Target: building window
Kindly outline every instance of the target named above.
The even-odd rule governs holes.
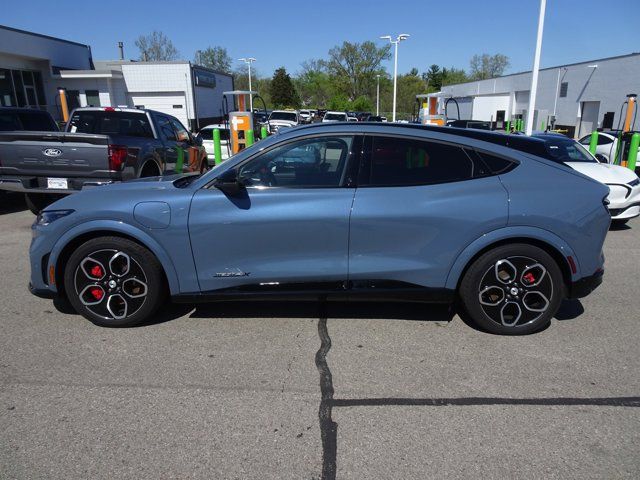
[[[99,107],[101,106],[99,96],[99,91],[95,90],[85,90],[87,106],[92,107]]]
[[[40,107],[46,105],[46,100],[41,76],[40,72],[0,69],[0,106],[7,106],[32,107]]]
[[[562,97],[567,97],[568,87],[568,82],[562,82],[560,86],[560,91],[559,96]]]

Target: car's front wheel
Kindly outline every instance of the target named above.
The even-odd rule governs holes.
[[[491,333],[507,335],[518,335],[532,333],[547,326],[562,302],[565,287],[559,266],[549,254],[540,248],[526,244],[513,244],[498,247],[483,254],[468,269],[461,283],[459,294],[463,305],[473,321],[481,328]]]
[[[87,241],[71,254],[64,271],[64,286],[67,297],[76,311],[97,325],[108,327],[128,327],[137,325],[149,319],[166,299],[166,292],[161,264],[154,255],[144,247],[130,240],[118,237],[101,237]]]

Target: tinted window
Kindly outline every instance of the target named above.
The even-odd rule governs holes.
[[[153,134],[146,115],[142,114],[125,112],[112,111],[81,111],[74,113],[70,121],[69,130],[71,132],[110,135],[118,135],[149,138],[153,138]]]
[[[549,159],[559,162],[575,162],[598,163],[580,143],[567,139],[559,139],[557,140],[549,140],[545,142],[546,148],[549,155]]]
[[[347,119],[347,115],[345,114],[341,114],[327,113],[324,117],[325,120],[329,120],[346,121]]]
[[[568,82],[562,82],[560,86],[559,98],[560,97],[567,97],[568,89]]]
[[[500,157],[489,154],[485,152],[476,152],[488,169],[491,174],[500,174],[505,173],[510,170],[518,164],[510,160]]]
[[[213,140],[213,129],[206,128],[201,130],[198,135],[204,140]],[[225,141],[229,140],[230,134],[228,129],[220,128],[220,135],[221,141]]]
[[[8,131],[21,130],[21,126],[16,115],[12,113],[0,113],[0,131]]]
[[[46,113],[26,112],[22,112],[18,114],[24,130],[33,131],[57,131],[58,129],[56,125],[50,117]]]
[[[297,122],[297,114],[294,112],[274,112],[270,115],[269,119],[272,120],[281,120]]]
[[[353,139],[352,137],[323,137],[293,142],[273,149],[251,160],[241,167],[239,171],[239,178],[248,186],[309,187],[336,187],[340,186]]]
[[[169,141],[177,141],[176,133],[175,132],[168,117],[158,116],[156,118],[157,122],[157,126],[159,130],[160,134],[164,140]]]
[[[189,140],[189,136],[188,132],[184,126],[177,119],[173,118],[172,117],[171,122],[177,134],[177,137],[179,141],[187,141]]]
[[[474,177],[474,164],[462,148],[456,146],[427,141],[397,138],[393,137],[374,137],[372,143],[371,158],[369,164],[369,183],[374,186],[422,185],[467,180]]]
[[[615,140],[604,135],[599,135],[597,141],[597,145],[605,145],[610,144]],[[580,143],[586,146],[590,145],[591,135],[587,135],[579,140],[579,144]]]

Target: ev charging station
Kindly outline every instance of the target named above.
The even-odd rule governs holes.
[[[232,91],[223,92],[226,104],[228,104],[228,98],[232,97],[233,105],[238,107],[235,111],[228,112],[228,119],[230,127],[231,155],[234,155],[240,151],[254,143],[254,131],[253,112],[247,110],[247,97],[251,95],[256,95],[258,92],[247,90],[236,90]]]

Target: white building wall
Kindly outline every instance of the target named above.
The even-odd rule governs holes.
[[[509,94],[503,95],[487,95],[474,97],[473,102],[473,119],[485,121],[496,120],[496,112],[499,110],[503,110],[507,112],[509,108]]]
[[[627,93],[640,93],[640,53],[625,56],[594,60],[570,65],[544,69],[539,72],[539,82],[535,108],[541,115],[545,112],[552,116],[556,105],[556,125],[578,127],[580,120],[580,102],[591,101],[599,102],[598,123],[601,125],[605,112],[614,112],[614,128],[618,124],[620,108]],[[509,113],[518,113],[527,109],[528,93],[530,89],[531,73],[527,72],[492,79],[442,87],[443,96],[475,96],[493,93],[503,93],[511,95],[514,100]],[[567,97],[557,97],[558,83],[568,82]],[[539,118],[535,127],[538,129],[543,118]],[[640,120],[636,126],[640,129]],[[590,67],[597,64],[597,68]]]

